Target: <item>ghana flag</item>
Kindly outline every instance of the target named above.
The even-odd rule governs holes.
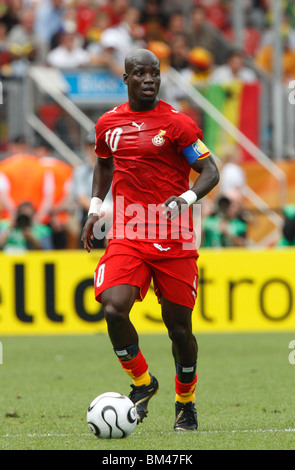
[[[260,83],[255,83],[247,84],[239,81],[235,81],[230,83],[221,85],[217,84],[213,84],[208,87],[204,93],[205,97],[233,124],[247,137],[257,146],[259,145],[260,99]],[[205,144],[217,155],[222,157],[225,146],[232,144],[238,143],[221,128],[219,124],[206,114],[204,118],[203,128]],[[251,160],[253,157],[246,151],[242,148],[244,160]]]

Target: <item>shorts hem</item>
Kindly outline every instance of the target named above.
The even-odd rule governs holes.
[[[168,295],[169,296],[165,296],[161,294],[165,299],[178,305],[189,308],[192,310],[194,309],[196,302],[196,300],[191,302],[191,303],[183,301],[183,302],[178,299],[180,298],[173,298],[175,297]],[[158,303],[161,304],[160,292],[155,292],[156,297],[157,295]]]
[[[111,283],[103,288],[102,290],[98,290],[100,291],[96,294],[95,292],[95,300],[99,303],[101,303],[101,294],[106,290],[113,287],[121,285],[128,285],[133,286],[138,288],[140,292],[139,293],[139,297],[136,298],[135,302],[141,302],[143,301],[145,296],[142,295],[141,289],[137,284],[130,282],[126,283],[122,282],[114,282],[116,283]]]

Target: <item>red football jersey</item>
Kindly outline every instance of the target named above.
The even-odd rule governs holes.
[[[189,189],[189,176],[191,168],[181,151],[202,138],[202,132],[191,118],[177,111],[161,99],[155,109],[147,112],[135,112],[130,109],[128,102],[121,105],[102,115],[96,125],[96,152],[99,157],[106,158],[113,157],[114,167],[112,188],[114,205],[114,217],[113,228],[110,238],[125,238],[160,242],[165,240],[179,242],[187,242],[193,240],[193,231],[191,210],[184,211],[177,219],[170,221],[162,214],[163,210],[161,206],[170,196],[178,196]]]

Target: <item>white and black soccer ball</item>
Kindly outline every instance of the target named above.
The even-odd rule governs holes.
[[[100,395],[93,400],[90,405],[87,412],[87,422],[90,429],[96,437],[104,439],[119,438],[124,438],[130,435],[133,431],[137,423],[137,416],[136,409],[132,401],[127,397],[115,392],[108,392]]]

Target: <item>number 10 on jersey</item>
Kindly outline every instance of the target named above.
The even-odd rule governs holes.
[[[123,131],[123,129],[118,127],[113,130],[114,131],[109,130],[106,132],[105,139],[106,143],[111,150],[113,152],[115,152],[117,150],[120,137]]]

